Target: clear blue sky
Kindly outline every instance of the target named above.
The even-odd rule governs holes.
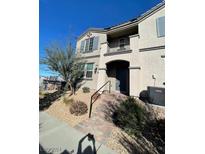
[[[48,46],[49,43],[53,41],[57,41],[64,45],[72,37],[72,43],[75,47],[76,40],[74,38],[78,36],[82,33],[87,29],[91,27],[99,28],[103,28],[118,24],[131,19],[143,13],[151,8],[157,4],[161,2],[161,0],[40,0],[39,6],[40,12],[39,20],[40,24],[39,41],[40,47],[39,45],[40,58],[44,57],[45,53],[44,49]],[[46,66],[40,65],[40,74],[45,76],[54,75],[50,71],[46,71]]]

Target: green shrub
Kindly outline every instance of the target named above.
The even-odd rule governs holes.
[[[142,135],[153,144],[156,148],[158,152],[158,153],[163,154],[165,153],[165,119],[158,119],[156,120],[148,121],[144,128],[143,132],[142,130]]]
[[[43,95],[43,93],[40,89],[39,91],[39,95]]]
[[[140,133],[143,129],[145,122],[145,117],[144,115],[145,111],[141,106],[137,104],[136,99],[132,97],[128,97],[127,99],[121,102],[119,106],[115,111],[113,115],[113,122],[118,126],[121,128],[130,135],[136,135]]]
[[[149,95],[147,90],[144,90],[140,92],[140,96],[139,99],[141,99],[143,101],[148,101],[149,99]]]
[[[83,87],[82,89],[84,93],[89,93],[90,92],[90,88],[88,87]]]
[[[88,109],[87,105],[83,102],[81,101],[75,101],[71,103],[70,108],[70,113],[75,115],[78,116],[82,115],[86,113],[87,113]]]
[[[47,96],[48,94],[49,93],[42,90],[39,90],[39,98],[43,98]]]

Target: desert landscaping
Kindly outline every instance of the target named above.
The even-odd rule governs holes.
[[[89,119],[90,98],[94,91],[89,91],[84,92],[83,90],[78,90],[75,94],[71,95],[69,91],[65,93],[57,99],[46,109],[43,111],[50,115],[66,123],[76,129],[84,133],[94,133],[96,140],[104,144],[111,149],[121,154],[126,154],[136,152],[147,153],[145,152],[154,153],[163,153],[164,150],[163,139],[161,139],[158,142],[162,145],[158,148],[157,142],[147,139],[140,131],[139,135],[132,135],[127,132],[124,128],[117,126],[119,125],[114,124],[112,115],[115,111],[115,106],[119,106],[120,102],[127,99],[127,96],[119,93],[113,93],[109,94],[105,92],[105,93],[101,94],[98,98],[94,103],[92,110],[92,117]],[[164,108],[147,104],[137,99],[137,104],[145,110],[147,111],[146,114],[149,114],[149,118],[153,120],[164,120]],[[82,108],[80,106],[79,109],[86,113],[75,114],[71,112],[72,105],[77,103],[82,102],[87,105]]]

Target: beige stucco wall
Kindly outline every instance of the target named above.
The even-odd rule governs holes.
[[[165,82],[165,58],[161,57],[164,56],[164,49],[160,49],[160,50],[147,51],[143,52],[140,53],[140,68],[141,66],[140,75],[140,90],[146,90],[148,85],[149,86],[164,87],[163,82]],[[154,79],[152,77],[153,74],[156,79],[154,82]],[[155,85],[154,83],[155,81]]]
[[[98,67],[99,61],[99,57],[96,58],[86,58],[86,63],[91,63],[95,64],[93,66],[93,74],[91,79],[84,79],[80,88],[87,87],[89,87],[91,89],[96,89],[97,85],[96,82],[97,84],[98,74],[99,73],[95,72],[95,68]]]
[[[137,35],[132,35],[134,36],[130,36],[130,44],[131,54],[130,52],[121,54],[117,54],[104,56],[105,52],[106,54],[108,50],[108,44],[106,43],[101,44],[101,50],[100,48],[101,55],[99,64],[99,68],[104,69],[106,69],[106,64],[113,61],[120,60],[128,61],[130,65],[129,66],[133,68],[139,67],[139,63],[138,56],[139,52],[138,51],[138,46],[139,36]],[[139,93],[139,76],[139,69],[135,70],[136,69],[131,69],[130,72],[130,85],[129,87],[130,95],[135,96],[137,96]],[[100,76],[106,76],[103,78],[104,77],[99,77],[98,80],[98,88],[106,82],[110,78],[107,78],[107,77],[104,70],[100,70],[99,75]],[[112,85],[112,88],[110,89],[114,90],[115,89],[115,85]],[[112,84],[116,82],[115,81],[114,79],[110,79],[112,80]]]
[[[100,45],[101,43],[106,41],[107,39],[107,38],[106,34],[102,33],[90,32],[88,32],[92,34],[91,37],[94,37],[99,36],[98,45],[98,50],[94,50],[93,52],[85,53],[80,53],[80,49],[81,41],[86,39],[89,38],[86,34],[77,41],[76,49],[77,53],[81,55],[81,57],[84,57],[84,59],[86,62],[87,63],[94,63],[93,70],[93,74],[92,79],[83,79],[85,80],[81,83],[83,83],[81,87],[81,88],[85,87],[89,87],[91,89],[95,89],[96,91],[97,86],[98,72],[95,72],[95,68],[99,66],[99,59],[100,49]],[[91,58],[90,56],[95,56]]]
[[[84,57],[98,55],[100,57],[90,58],[85,58],[89,64],[90,62],[94,63],[94,70],[97,64],[98,69],[97,73],[93,73],[93,80],[84,80],[84,84],[82,87],[86,86],[92,89],[97,89],[103,85],[108,79],[106,72],[106,63],[117,60],[127,60],[130,64],[130,95],[135,96],[139,96],[140,91],[146,90],[148,85],[149,86],[164,87],[163,83],[165,82],[165,64],[164,60],[165,53],[165,49],[158,49],[140,52],[140,49],[156,47],[161,46],[165,46],[165,37],[158,37],[157,34],[156,19],[159,17],[164,16],[165,12],[164,8],[157,11],[145,19],[141,20],[139,24],[139,34],[131,36],[129,38],[131,53],[118,54],[105,56],[103,55],[108,52],[109,48],[109,44],[105,42],[107,42],[107,37],[105,33],[101,33],[91,32],[93,36],[99,36],[98,50],[94,51],[90,53],[85,53],[81,55]],[[77,43],[77,48],[78,53],[80,50],[80,42],[89,36],[85,35],[80,39],[79,39]],[[156,79],[154,86],[154,79],[152,78],[153,74]],[[115,79],[111,79],[113,84],[115,82]],[[113,85],[112,90],[114,90],[114,85]]]
[[[150,16],[139,23],[139,33],[140,37],[139,44],[139,48],[146,48],[156,46],[160,46],[165,45],[165,38],[163,37],[157,37],[157,33],[156,20],[158,17],[165,16],[165,9],[163,8]]]
[[[156,79],[155,84],[156,87],[164,87],[163,82],[165,82],[165,59],[161,57],[166,55],[165,54],[165,49],[159,49],[157,50],[151,50],[147,51],[139,52],[139,60],[141,69],[140,72],[140,90],[146,90],[148,85],[149,86],[154,86],[154,80],[152,77],[153,74]],[[139,41],[139,49],[146,48],[161,46],[165,46],[165,37],[158,37],[157,34],[156,20],[158,17],[165,16],[165,12],[164,8],[163,8],[139,23],[139,34],[140,38]]]

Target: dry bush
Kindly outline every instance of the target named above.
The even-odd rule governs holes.
[[[68,105],[73,102],[75,101],[71,98],[72,99],[64,97],[63,100],[63,104],[64,102],[67,106]]]
[[[84,94],[85,93],[89,93],[90,92],[90,88],[88,87],[84,87],[82,89]]]
[[[71,103],[70,106],[70,113],[76,115],[74,116],[79,116],[87,113],[88,109],[87,105],[83,102],[81,101],[75,101]]]

